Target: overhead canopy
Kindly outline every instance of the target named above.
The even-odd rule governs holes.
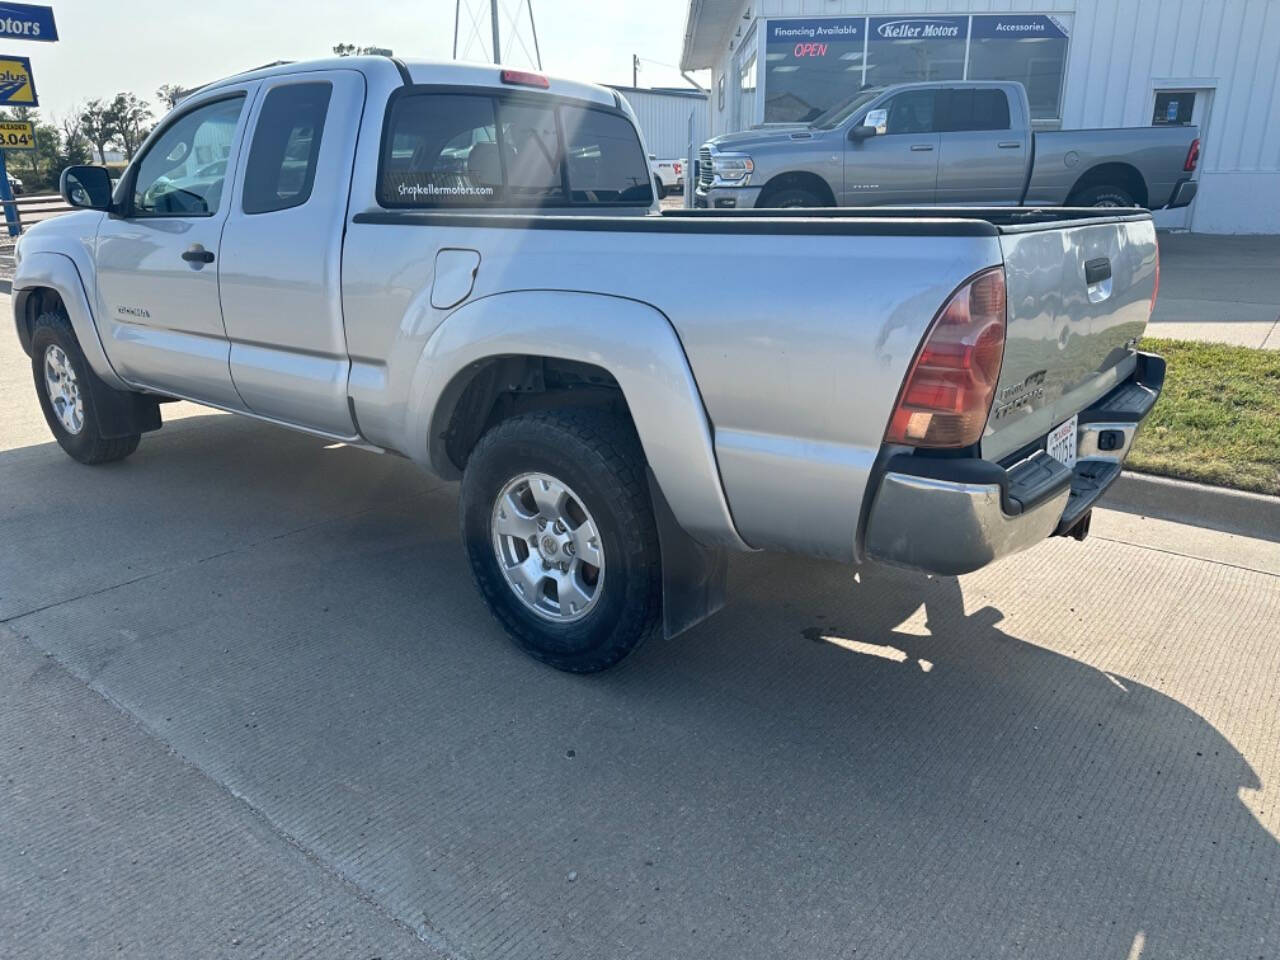
[[[683,71],[712,68],[721,46],[739,14],[741,6],[740,0],[690,0],[684,34],[680,65]]]

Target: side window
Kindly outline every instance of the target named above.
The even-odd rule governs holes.
[[[285,85],[274,88],[266,96],[256,126],[246,168],[242,207],[247,215],[283,210],[304,204],[311,195],[324,125],[332,90],[329,81]]]
[[[227,162],[245,97],[240,95],[209,103],[184,114],[166,128],[141,159],[134,182],[131,215],[136,217],[175,216],[210,216],[219,209],[227,170]]]
[[[888,106],[888,114],[886,134],[918,134],[934,132],[934,112],[936,91],[931,89],[924,90],[908,90],[893,97]]]
[[[936,118],[937,128],[944,132],[1005,130],[1010,129],[1010,114],[1007,96],[1001,89],[961,89],[945,91],[939,94]]]
[[[565,201],[561,173],[560,141],[554,108],[514,103],[500,103],[499,112],[502,134],[500,139],[506,171],[506,183],[509,201],[515,206]]]
[[[494,106],[491,97],[462,94],[404,96],[396,99],[388,122],[382,152],[378,199],[383,206],[470,206],[490,204],[502,196],[503,166],[497,143]]]
[[[560,109],[564,132],[569,186],[574,203],[632,203],[649,205],[652,201],[652,186],[647,165],[634,126],[623,117],[616,114],[584,108],[565,106]]]

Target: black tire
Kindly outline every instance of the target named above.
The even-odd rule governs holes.
[[[1121,187],[1110,185],[1103,185],[1080,190],[1069,202],[1069,206],[1090,207],[1131,207],[1136,206],[1136,201],[1128,191]]]
[[[811,192],[801,189],[793,188],[778,191],[767,196],[766,200],[757,206],[767,208],[778,208],[819,207],[828,206],[821,199]]]
[[[94,404],[94,384],[97,379],[84,356],[69,320],[65,314],[50,310],[38,316],[33,325],[31,343],[31,357],[34,382],[38,398],[48,426],[62,449],[75,460],[88,465],[96,465],[121,460],[134,452],[140,443],[140,434],[110,439],[102,437]],[[83,424],[77,433],[70,432],[63,424],[55,411],[46,381],[44,367],[49,348],[58,346],[65,355],[77,381],[79,394],[83,407]]]
[[[665,199],[667,196],[667,190],[661,179],[655,176],[654,182],[655,184],[655,190],[659,200]]]
[[[486,432],[471,454],[461,484],[460,515],[462,534],[476,584],[492,612],[520,649],[542,662],[568,672],[589,673],[611,668],[635,649],[658,627],[661,611],[661,565],[658,535],[646,481],[645,463],[639,440],[630,424],[601,411],[581,408],[539,411],[507,419]],[[595,522],[604,556],[604,572],[599,599],[583,618],[569,623],[550,621],[529,608],[508,583],[500,566],[491,525],[497,496],[513,479],[530,472],[542,472],[571,487]]]

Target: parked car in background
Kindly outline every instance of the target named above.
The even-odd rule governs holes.
[[[649,154],[649,161],[650,168],[660,188],[659,193],[661,197],[665,197],[667,193],[683,192],[685,179],[684,172],[687,165],[685,159],[668,159],[662,160],[653,154]]]
[[[24,190],[24,185],[22,180],[8,172],[7,176],[11,191],[15,196],[23,194]]]
[[[89,465],[124,459],[161,423],[160,403],[179,397],[366,450],[398,453],[443,477],[460,480],[460,534],[475,581],[495,616],[523,650],[560,669],[587,672],[612,666],[657,629],[674,636],[724,603],[729,554],[767,548],[860,563],[870,558],[946,575],[971,571],[1055,535],[1084,538],[1093,504],[1114,479],[1163,384],[1164,361],[1136,350],[1154,302],[1159,267],[1155,229],[1146,211],[895,210],[891,211],[659,211],[634,115],[612,90],[495,67],[354,57],[268,67],[209,85],[184,100],[147,138],[113,198],[104,167],[70,167],[62,173],[62,196],[82,210],[34,225],[15,247],[14,321],[50,431],[69,456]],[[198,142],[227,145],[226,171],[189,182],[184,160]],[[1098,584],[1062,583],[1095,603]]]
[[[1025,88],[1016,82],[933,82],[868,89],[808,123],[755,129],[714,138],[701,148],[695,205],[715,208],[904,205],[1096,206],[1184,207],[1194,199],[1200,142],[1196,126],[1179,126],[1033,132]]]

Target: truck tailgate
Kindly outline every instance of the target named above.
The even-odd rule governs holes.
[[[1096,401],[1132,373],[1136,364],[1136,345],[1148,321],[1158,270],[1157,238],[1149,213],[1003,229],[1000,240],[1007,278],[1007,340],[994,402],[982,441],[982,457],[998,461],[1042,439],[1050,430]]]

